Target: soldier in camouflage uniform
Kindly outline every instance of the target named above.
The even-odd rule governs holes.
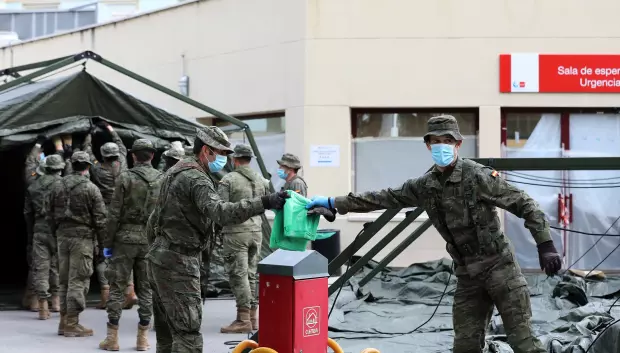
[[[90,279],[93,272],[94,234],[102,244],[106,228],[106,210],[100,190],[84,175],[92,165],[86,152],[75,152],[71,158],[73,174],[66,176],[54,184],[47,203],[46,217],[52,233],[57,238],[60,286],[59,292],[61,316],[57,334],[67,337],[81,337],[93,335],[93,330],[83,327],[79,322],[79,314],[86,308],[86,300],[85,296],[89,289]]]
[[[280,167],[277,171],[278,176],[285,181],[285,183],[281,190],[292,190],[305,197],[307,196],[307,185],[304,179],[297,175],[302,166],[299,158],[293,154],[285,153],[280,160],[276,160]]]
[[[139,305],[138,313],[140,321],[138,325],[137,351],[146,351],[149,347],[147,335],[151,318],[152,302],[152,293],[148,280],[146,256],[148,249],[148,242],[144,228],[158,198],[162,173],[151,166],[151,161],[154,155],[155,150],[151,141],[144,139],[138,139],[134,143],[131,151],[134,163],[133,168],[121,173],[112,201],[109,207],[107,236],[104,243],[104,255],[111,260],[106,275],[110,282],[110,296],[107,306],[108,319],[106,339],[100,343],[99,348],[105,350],[117,351],[119,347],[118,340],[118,327],[124,301],[124,292],[128,284],[129,278],[133,270],[136,277],[136,286]]]
[[[162,157],[158,166],[158,169],[165,172],[173,166],[180,160],[185,156],[185,151],[182,146],[178,146],[173,144],[171,148],[162,153]],[[177,142],[179,141],[174,141]]]
[[[24,173],[26,189],[41,176],[46,174],[40,164],[45,158],[42,147],[47,138],[42,135],[38,136],[35,144],[28,155],[25,161],[25,173]],[[35,312],[39,312],[39,303],[38,296],[35,292],[34,279],[34,268],[32,260],[32,254],[33,250],[31,237],[34,233],[34,229],[26,229],[29,236],[27,244],[27,260],[29,269],[27,281],[27,287],[22,302],[22,306],[26,307]],[[67,159],[71,157],[72,149],[72,142],[71,135],[61,137],[57,136],[53,137],[53,142],[56,148],[56,154],[60,155],[62,159]],[[70,163],[66,163],[65,175],[70,173]],[[28,227],[35,224],[27,221],[26,226]],[[57,305],[53,305],[53,309],[57,309]]]
[[[121,138],[111,125],[104,121],[100,121],[91,129],[91,133],[86,136],[83,145],[83,150],[89,154],[91,163],[94,165],[91,171],[91,179],[95,185],[99,187],[106,206],[109,207],[112,199],[117,180],[120,174],[127,169],[127,150]],[[96,251],[95,258],[97,278],[101,288],[101,301],[96,307],[100,309],[105,309],[109,296],[109,282],[105,274],[108,266],[108,261],[99,255],[100,251]],[[93,152],[92,145],[92,134],[94,133],[96,126],[108,131],[112,138],[112,142],[107,142],[101,146],[100,151],[104,161],[100,163]],[[133,288],[133,275],[126,293],[126,301],[124,306],[131,308],[137,300]],[[101,250],[99,244],[95,244],[95,250]]]
[[[33,277],[34,287],[37,292],[39,301],[39,319],[45,320],[50,318],[48,302],[51,296],[52,306],[52,311],[59,312],[60,308],[58,293],[58,265],[56,240],[52,235],[45,217],[45,202],[55,182],[62,179],[61,174],[65,167],[65,163],[60,155],[52,155],[45,158],[39,166],[38,170],[43,169],[43,174],[29,186],[26,192],[24,206],[24,212],[28,229],[33,231],[29,236],[32,241],[32,261],[34,270]]]
[[[537,203],[523,191],[509,184],[494,170],[469,160],[458,157],[458,151],[463,139],[456,120],[453,116],[438,116],[428,120],[428,132],[424,138],[435,163],[434,168],[422,177],[408,180],[399,188],[329,198],[316,196],[307,207],[311,208],[315,206],[334,207],[342,214],[350,212],[367,212],[383,209],[397,209],[411,207],[423,207],[436,228],[447,244],[446,248],[456,264],[457,288],[454,296],[453,323],[455,331],[453,353],[483,352],[485,344],[485,334],[495,305],[501,315],[508,341],[515,353],[545,353],[545,349],[532,330],[530,295],[527,284],[515,257],[512,245],[501,229],[496,206],[525,219],[525,224],[536,241],[541,268],[549,275],[557,274],[561,267],[561,260],[550,236],[548,221]]]
[[[154,322],[157,336],[157,353],[196,353],[203,352],[203,341],[201,332],[202,312],[200,275],[201,261],[208,261],[214,244],[217,225],[239,224],[254,216],[262,214],[265,209],[279,209],[283,207],[287,194],[282,192],[240,201],[236,203],[224,202],[219,198],[216,188],[217,183],[212,173],[220,172],[227,162],[227,155],[232,151],[227,137],[219,128],[210,126],[198,128],[194,146],[194,156],[186,157],[165,173],[158,201],[146,231],[153,234],[154,239],[148,254],[150,278],[153,295]]]
[[[262,240],[262,221],[260,216],[255,216],[240,224],[223,227],[223,259],[229,278],[230,287],[236,299],[237,313],[236,319],[228,326],[220,328],[222,333],[248,333],[258,329],[257,324],[257,310],[258,306],[257,293],[257,267]],[[258,173],[251,169],[249,165],[253,156],[251,146],[240,144],[235,147],[232,156],[235,169],[223,177],[218,188],[218,193],[223,202],[238,202],[242,200],[267,195],[269,190],[269,182]]]

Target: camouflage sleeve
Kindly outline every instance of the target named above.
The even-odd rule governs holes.
[[[26,185],[31,184],[34,179],[36,175],[36,170],[38,166],[39,160],[39,156],[41,152],[41,148],[39,144],[35,144],[28,155],[25,162],[25,171],[24,169]]]
[[[55,237],[57,226],[54,216],[55,209],[54,205],[54,201],[56,197],[57,191],[61,184],[61,181],[55,182],[46,198],[44,203],[45,211],[45,218],[50,228],[51,232]]]
[[[260,197],[244,200],[234,203],[222,201],[210,179],[203,178],[192,180],[191,191],[191,196],[192,200],[202,214],[221,226],[236,224],[242,223],[252,217],[264,213],[264,208]]]
[[[531,233],[537,244],[552,240],[550,235],[549,224],[543,212],[536,201],[523,191],[510,184],[500,177],[497,171],[490,168],[484,168],[476,174],[477,180],[478,198],[495,206],[510,212],[516,216],[525,219],[525,226]]]
[[[90,195],[91,199],[91,215],[93,224],[96,234],[96,239],[99,244],[103,244],[105,236],[106,229],[107,215],[106,207],[103,198],[99,189],[92,183],[89,188]]]
[[[350,193],[346,196],[335,197],[335,207],[341,215],[350,212],[367,212],[384,209],[398,209],[410,207],[419,207],[421,202],[422,186],[418,179],[410,179],[401,186],[395,189],[390,188],[379,191],[374,191],[356,194]]]
[[[147,223],[144,229],[145,229],[146,239],[147,237],[148,244],[152,244],[154,242],[155,238],[155,219],[154,212],[152,212],[148,219]]]
[[[25,191],[24,205],[24,214],[27,232],[28,246],[32,246],[33,235],[34,231],[34,221],[35,223],[34,211],[32,207],[32,202],[29,189]]]
[[[83,152],[87,152],[90,157],[91,162],[93,163],[97,163],[97,160],[92,148],[92,136],[91,134],[87,134],[85,138],[82,147]]]
[[[223,202],[230,202],[230,196],[229,198],[230,190],[230,182],[229,177],[228,179],[225,175],[219,183],[218,188],[218,194],[220,198]]]
[[[121,170],[126,170],[127,168],[127,159],[128,151],[122,140],[116,131],[112,130],[110,132],[112,139],[112,141],[118,145],[121,157],[120,159],[119,157],[121,164]]]
[[[306,185],[303,180],[297,179],[295,179],[291,181],[290,186],[290,190],[294,191],[301,195],[305,197],[307,197],[307,189]]]
[[[158,164],[156,169],[160,171],[164,171],[163,170],[165,166],[165,161],[163,153],[160,158],[160,160]]]
[[[118,230],[120,216],[123,212],[124,192],[126,188],[127,180],[127,175],[123,172],[116,184],[112,199],[108,208],[107,232],[103,244],[104,248],[112,248],[114,244],[114,239]]]

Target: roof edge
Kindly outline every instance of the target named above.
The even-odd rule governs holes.
[[[157,9],[136,14],[136,15],[126,17],[119,19],[109,21],[95,24],[90,26],[86,26],[71,30],[59,32],[54,34],[39,37],[11,44],[0,46],[0,50],[8,48],[12,48],[31,43],[41,41],[72,34],[116,24],[161,12],[168,11],[180,7],[201,2],[207,1],[209,0],[186,0],[184,2],[164,7]]]

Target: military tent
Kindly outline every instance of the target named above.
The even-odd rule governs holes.
[[[181,118],[140,100],[84,71],[69,75],[25,83],[0,91],[0,184],[2,199],[0,210],[0,224],[2,224],[3,254],[0,258],[0,267],[3,271],[0,289],[4,291],[12,291],[23,288],[27,276],[25,227],[23,213],[24,183],[23,179],[24,161],[38,136],[43,135],[49,138],[43,147],[46,154],[54,153],[51,137],[61,134],[73,134],[73,146],[79,145],[91,127],[92,122],[102,118],[110,123],[120,135],[128,148],[136,138],[149,138],[162,151],[173,139],[191,143],[197,124]],[[97,133],[93,139],[94,151],[99,158],[99,146],[107,141],[107,134]]]

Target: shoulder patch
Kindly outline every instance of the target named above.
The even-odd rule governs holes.
[[[492,177],[498,177],[499,175],[499,174],[496,170],[492,170],[490,174]]]

